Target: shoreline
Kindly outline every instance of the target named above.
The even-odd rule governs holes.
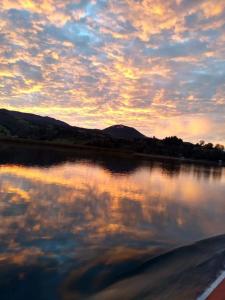
[[[197,164],[214,166],[221,167],[225,167],[225,162],[220,163],[216,161],[205,160],[199,159],[194,159],[182,157],[169,156],[157,154],[140,153],[129,150],[122,150],[114,148],[100,147],[82,144],[63,143],[55,141],[49,141],[33,140],[18,138],[5,138],[0,137],[0,146],[2,142],[3,143],[13,144],[20,145],[35,146],[48,147],[57,149],[72,150],[86,150],[92,152],[98,152],[103,153],[109,155],[113,155],[121,157],[125,157],[124,156],[132,158],[137,158],[143,160],[159,160],[174,161],[180,163],[190,163]]]

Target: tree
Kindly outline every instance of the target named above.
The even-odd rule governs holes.
[[[167,137],[163,139],[164,144],[169,145],[177,146],[183,144],[183,143],[182,139],[181,139],[176,136],[169,136],[171,137]]]
[[[216,144],[215,149],[220,151],[224,151],[224,145],[218,144]]]
[[[10,134],[9,130],[4,127],[0,125],[0,136],[9,136]]]
[[[209,149],[213,149],[213,144],[212,143],[208,143],[204,145],[204,148]]]

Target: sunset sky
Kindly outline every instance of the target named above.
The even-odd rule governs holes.
[[[175,134],[186,140],[197,142],[202,139],[216,143],[225,143],[225,0],[68,0],[0,0],[0,107],[15,110],[51,116],[77,126],[92,128],[101,128],[120,123],[135,127],[147,135],[161,137]]]

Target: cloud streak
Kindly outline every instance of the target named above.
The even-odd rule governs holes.
[[[150,0],[124,0],[120,1],[112,0],[61,1],[31,0],[0,0],[0,45],[0,102],[1,107],[47,115],[52,115],[75,125],[101,128],[116,123],[124,123],[136,127],[149,135],[164,136],[163,124],[167,124],[166,135],[181,134],[183,138],[195,141],[202,138],[225,143],[225,131],[220,126],[224,124],[225,102],[225,5],[223,0],[218,0],[216,4],[206,0],[197,1],[187,0],[154,1]],[[185,128],[184,123],[189,125]]]

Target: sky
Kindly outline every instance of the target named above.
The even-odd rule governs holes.
[[[0,0],[0,107],[3,108],[51,116],[65,121],[73,125],[90,128],[103,128],[116,124],[132,126],[149,136],[161,137],[176,135],[186,140],[196,142],[202,140],[225,144],[225,0],[68,0]]]

